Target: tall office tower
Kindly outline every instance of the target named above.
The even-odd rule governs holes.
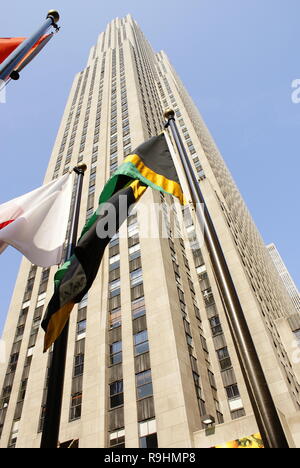
[[[63,447],[207,447],[257,433],[258,429],[206,248],[197,236],[192,214],[185,208],[185,226],[180,221],[181,207],[167,195],[148,189],[118,234],[111,240],[93,287],[71,314],[60,437]],[[132,17],[111,21],[91,51],[86,68],[75,76],[46,174],[45,182],[62,175],[82,160],[88,165],[84,183],[80,227],[97,207],[98,196],[105,182],[125,157],[138,145],[164,128],[163,110],[174,107],[180,132],[198,178],[223,249],[268,382],[291,446],[300,446],[299,366],[291,344],[294,338],[287,319],[293,312],[284,289],[280,284],[269,255],[225,164],[191,99],[164,52],[155,53]],[[56,268],[40,269],[24,260],[19,273],[3,336],[7,349],[7,363],[1,370],[0,407],[1,447],[39,447],[44,414],[50,356],[41,352],[44,335],[39,322],[53,291],[53,276]],[[157,221],[164,226],[165,235],[146,236],[142,227],[146,211],[154,203],[161,208],[151,218],[151,226]],[[207,432],[204,421],[206,414],[215,418],[214,430]],[[137,209],[143,202],[143,210]]]
[[[292,301],[297,312],[300,313],[300,295],[298,289],[291,276],[283,260],[274,243],[270,243],[272,244],[267,245],[267,249],[277,270]]]

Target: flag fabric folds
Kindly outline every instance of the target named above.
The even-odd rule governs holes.
[[[21,61],[16,68],[16,71],[19,72],[23,70],[40,52],[43,49],[53,36],[53,34],[49,34],[41,37],[34,46]]]
[[[42,327],[45,331],[44,353],[59,336],[67,321],[75,303],[79,303],[88,291],[92,284],[97,274],[105,249],[114,233],[99,237],[98,234],[106,231],[106,226],[111,222],[112,226],[116,222],[114,231],[117,232],[119,228],[128,215],[128,208],[137,201],[147,188],[138,181],[132,181],[130,185],[120,190],[111,197],[108,202],[113,208],[108,215],[104,205],[104,213],[97,209],[97,215],[87,231],[82,235],[75,249],[75,253],[57,272],[54,279],[55,285],[54,293],[50,301],[44,318],[42,323]],[[119,202],[122,195],[123,196],[125,205],[121,206]],[[108,219],[110,215],[115,219]]]
[[[46,267],[59,264],[61,261],[66,234],[72,194],[73,178],[71,174],[66,174],[65,176],[22,196],[1,205],[0,206],[0,254],[10,245],[14,247],[27,257],[30,262],[39,266]]]
[[[140,198],[148,186],[152,188],[175,196],[184,204],[184,197],[179,180],[164,134],[152,138],[138,147],[133,153],[126,157],[123,163],[106,183],[100,196],[98,209],[87,222],[82,232],[73,256],[59,269],[55,276],[55,288],[54,293],[50,301],[42,325],[45,333],[44,352],[48,349],[58,337],[66,324],[73,306],[81,301],[93,283],[98,271],[105,249],[113,235],[117,232],[123,222],[128,217],[128,208]],[[105,226],[109,223],[108,206],[112,206],[111,216],[115,216],[116,221],[113,232],[100,236],[100,232],[105,232]],[[122,195],[126,205],[120,208],[120,202]]]
[[[17,38],[0,38],[0,64],[26,39],[23,37],[19,37]]]
[[[121,166],[120,166],[106,185],[102,193],[101,198],[106,199],[109,195],[122,181],[122,176],[126,176],[135,179],[139,180],[154,189],[173,195],[179,199],[182,204],[184,204],[184,198],[177,173],[168,146],[164,133],[151,138],[136,148],[133,153],[127,156]]]
[[[16,71],[20,72],[27,64],[33,60],[36,56],[50,40],[53,36],[52,32],[51,34],[43,35],[30,50],[20,61],[16,67]],[[23,41],[27,38],[19,37],[17,38],[0,38],[0,65]]]
[[[106,202],[112,194],[125,185],[127,181],[132,179],[139,180],[144,184],[152,188],[172,195],[178,198],[181,204],[186,204],[186,202],[180,183],[164,133],[151,138],[136,148],[133,153],[127,156],[124,161],[105,185],[100,197],[99,204]],[[97,215],[95,212],[85,227],[83,232],[87,231]]]

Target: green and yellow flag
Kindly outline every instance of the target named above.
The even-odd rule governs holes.
[[[170,194],[178,198],[182,204],[186,204],[179,180],[164,134],[152,138],[141,145],[131,154],[125,158],[123,163],[106,183],[100,196],[98,209],[87,222],[82,232],[73,256],[58,270],[55,276],[55,288],[54,293],[49,303],[42,325],[46,333],[45,335],[44,352],[48,349],[60,335],[67,321],[75,303],[79,303],[89,290],[96,276],[106,247],[113,236],[127,217],[129,208],[136,203],[148,187]],[[99,232],[105,232],[108,221],[106,207],[108,203],[115,209],[110,212],[115,212],[115,232],[99,237]],[[120,209],[120,201],[121,195],[126,201],[126,209]]]

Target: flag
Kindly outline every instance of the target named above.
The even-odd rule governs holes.
[[[46,267],[61,263],[63,247],[65,240],[72,194],[73,179],[70,174],[66,174],[65,176],[26,194],[4,204],[0,205],[0,254],[10,245],[14,247],[27,257],[30,262],[39,266]]]
[[[173,195],[179,199],[182,204],[184,204],[184,198],[177,173],[168,146],[164,133],[151,138],[136,148],[133,153],[127,156],[124,161],[107,184],[102,194],[102,198],[105,199],[114,191],[115,187],[121,184],[124,176],[139,180],[154,189]]]
[[[184,204],[184,198],[177,174],[164,134],[152,138],[138,147],[133,153],[126,157],[123,163],[117,170],[106,184],[100,196],[98,209],[86,223],[73,255],[57,272],[54,279],[55,289],[42,322],[42,326],[45,331],[44,353],[59,336],[64,327],[75,304],[80,302],[89,290],[96,276],[106,247],[111,239],[128,215],[128,210],[132,204],[137,202],[148,186],[175,196]],[[99,232],[103,233],[110,222],[107,206],[112,206],[111,216],[115,216],[115,221],[114,231],[99,237]],[[125,200],[126,205],[120,209],[120,199]]]
[[[21,61],[16,68],[16,71],[19,72],[23,70],[39,53],[46,45],[50,40],[53,36],[53,34],[49,34],[41,37],[34,46]]]
[[[0,64],[26,39],[23,37],[19,37],[17,38],[0,38]]]
[[[151,138],[136,148],[133,153],[127,156],[124,161],[109,180],[105,186],[100,196],[99,204],[107,201],[111,195],[124,186],[131,179],[139,180],[144,184],[156,190],[173,195],[178,198],[181,204],[186,204],[186,202],[180,183],[164,133]],[[84,228],[84,233],[93,224],[97,215],[96,211]]]
[[[19,72],[36,56],[49,41],[53,36],[52,32],[51,34],[43,35],[29,51],[20,61],[16,66],[15,70]],[[27,38],[19,37],[17,38],[0,38],[0,64]]]

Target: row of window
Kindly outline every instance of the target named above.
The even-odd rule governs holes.
[[[70,411],[69,420],[72,421],[80,419],[81,415],[82,403],[82,382],[84,370],[85,350],[85,336],[87,321],[87,308],[88,296],[86,295],[79,304],[78,306],[77,323],[75,339],[75,345],[73,367],[72,383],[71,396]]]
[[[187,310],[186,306],[184,293],[181,288],[181,284],[178,284],[177,288],[182,314],[183,312],[183,321],[190,358],[191,363],[191,367],[197,399],[200,415],[201,417],[207,413],[204,397],[201,386],[197,360],[195,356],[192,334],[190,324],[188,320]],[[184,241],[180,242],[181,247],[181,251],[186,269],[186,273],[189,283],[191,296],[194,306],[199,311],[198,307],[197,307],[194,287],[191,279],[189,263],[186,256]],[[174,243],[171,238],[169,244],[171,251],[173,262],[175,277],[180,277],[180,273]],[[198,312],[199,327],[201,330],[201,320]]]
[[[219,316],[216,307],[209,279],[206,271],[203,267],[198,275],[200,286],[206,307],[207,314],[211,329],[212,336],[214,337],[214,341],[216,353],[219,362],[221,374],[229,403],[232,419],[236,419],[237,417],[241,417],[245,415],[237,384],[236,381],[235,374],[232,368],[232,364]],[[203,259],[202,255],[197,254],[197,249],[194,252],[194,257]]]
[[[132,300],[131,304],[134,334],[133,332],[133,345],[135,360],[140,359],[148,363],[145,368],[137,372],[135,376],[136,382],[136,395],[137,399],[139,419],[148,418],[148,413],[143,409],[149,407],[148,402],[152,397],[153,393],[151,372],[149,358],[149,349],[148,334],[144,317],[145,313],[145,305],[142,288],[142,272],[140,260],[140,251],[138,231],[136,215],[129,215],[128,220],[129,246],[128,254],[130,266],[130,285],[132,291],[140,290],[137,298],[132,292]],[[121,425],[122,419],[117,411],[123,411],[124,398],[123,387],[123,379],[117,379],[111,382],[109,388],[110,410],[110,419],[116,417]],[[120,284],[119,269],[119,253],[118,236],[115,236],[110,243],[110,258],[114,258],[115,261],[111,263],[110,276],[117,270],[116,276],[113,276],[114,280],[110,282],[110,291],[115,287],[119,288]],[[122,341],[120,339],[112,341],[110,345],[110,356],[109,360],[110,368],[110,372],[114,375],[118,375],[120,367],[122,364]],[[109,326],[115,337],[121,337],[120,333],[117,333],[121,323],[121,307],[110,309],[110,319]],[[120,427],[110,432],[109,442],[110,446],[125,447],[125,433],[124,428]],[[147,434],[140,438],[140,445],[144,447],[150,444],[152,434]],[[114,427],[118,424],[114,420]],[[111,269],[114,264],[116,269]],[[144,321],[138,323],[139,319]],[[157,446],[157,439],[154,445]]]
[[[109,414],[108,412],[110,434],[109,435],[109,445],[115,447],[121,448],[125,447],[124,414],[123,372],[122,367],[122,356],[121,326],[122,320],[121,316],[120,283],[120,261],[119,238],[119,234],[116,234],[111,240],[109,244],[109,274],[108,295],[109,333],[108,331],[109,341],[109,356],[108,367],[109,389]]]
[[[4,380],[0,401],[0,438],[2,433],[3,428],[9,403],[17,366],[19,359],[19,355],[24,331],[27,320],[28,313],[37,270],[36,266],[32,265],[29,272],[18,321],[17,323],[15,336],[10,355],[8,366]],[[28,351],[33,349],[36,341],[38,330],[36,323],[41,316],[42,312],[42,307],[37,303],[33,319],[31,331],[29,339],[27,356],[24,365],[22,377],[19,392],[19,396],[15,410],[13,426],[11,432],[9,446],[14,447],[17,439],[18,427],[17,421],[20,419],[25,395],[32,354]],[[48,281],[47,275],[42,273],[41,284],[44,280]],[[39,291],[42,289],[40,285]]]

